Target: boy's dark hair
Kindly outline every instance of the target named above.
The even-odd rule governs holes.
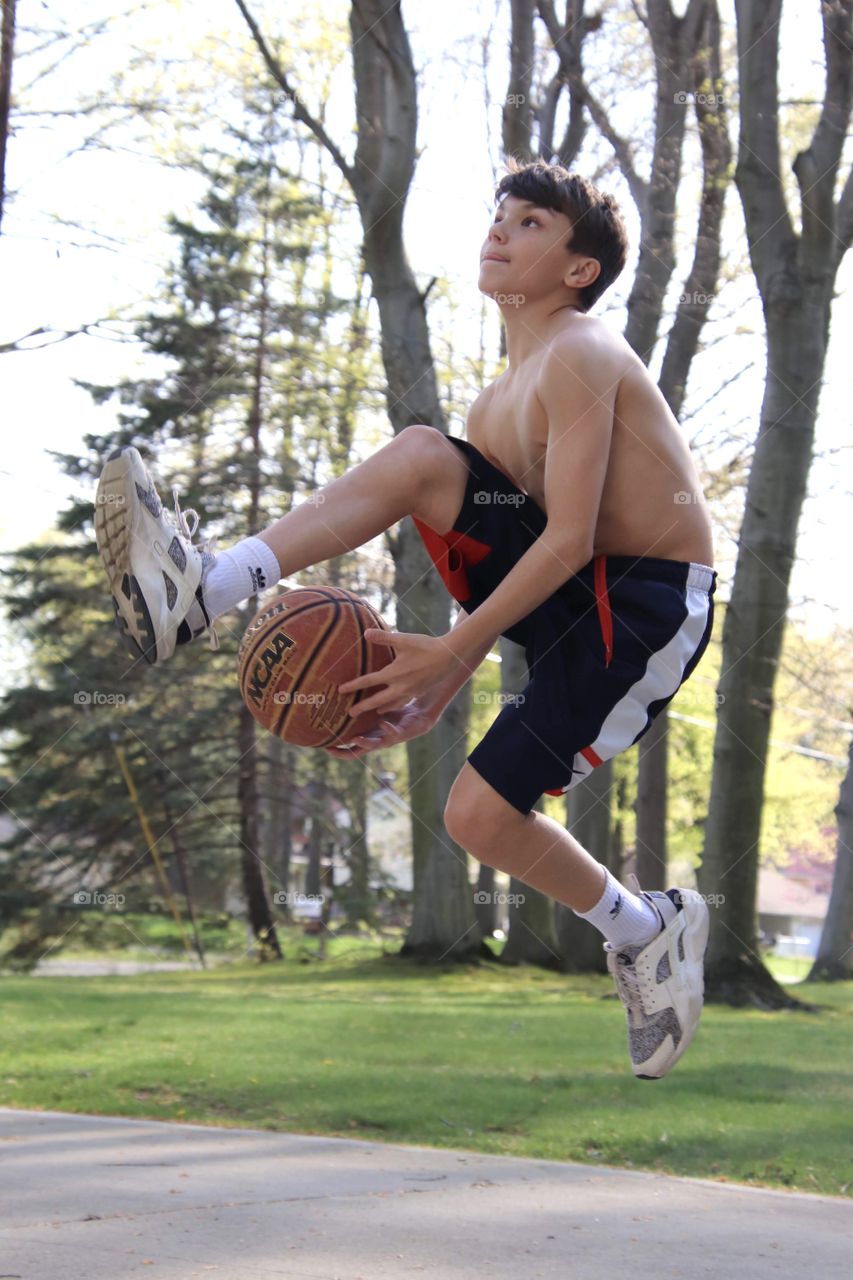
[[[628,245],[627,231],[619,208],[613,196],[600,191],[584,177],[571,173],[558,163],[550,165],[541,160],[524,164],[511,155],[504,161],[508,172],[500,181],[495,192],[496,204],[508,194],[567,215],[572,224],[572,233],[566,249],[597,259],[601,269],[597,280],[579,291],[579,305],[584,312],[589,311],[600,296],[619,275],[626,264]]]

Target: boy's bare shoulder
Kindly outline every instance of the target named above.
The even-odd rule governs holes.
[[[598,385],[612,389],[628,373],[643,365],[623,336],[596,316],[576,315],[543,344],[542,357],[539,364],[537,382],[541,385],[543,381],[558,385],[562,380],[568,387],[578,376],[590,387]]]

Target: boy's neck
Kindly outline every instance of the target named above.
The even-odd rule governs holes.
[[[585,313],[575,302],[564,303],[554,306],[553,301],[541,301],[537,303],[515,305],[508,303],[499,305],[505,327],[508,366],[510,370],[516,369],[533,355],[539,353],[554,334],[566,324],[564,318],[569,312]]]

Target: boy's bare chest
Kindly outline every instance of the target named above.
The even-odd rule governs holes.
[[[485,388],[470,407],[466,427],[466,439],[545,511],[544,477],[547,436],[547,422],[544,410],[535,392],[532,378],[512,383],[498,381]]]

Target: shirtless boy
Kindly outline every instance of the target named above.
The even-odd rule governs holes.
[[[414,423],[377,452],[272,525],[215,556],[192,543],[194,533],[175,499],[175,520],[165,511],[136,449],[116,450],[101,473],[95,528],[121,628],[148,662],[159,663],[210,628],[214,619],[260,589],[358,547],[410,515],[460,612],[448,634],[436,636],[368,630],[368,638],[395,645],[396,658],[380,672],[341,684],[341,690],[372,689],[360,706],[386,715],[380,730],[329,752],[350,758],[426,733],[503,634],[525,646],[530,679],[522,695],[505,705],[454,781],[444,814],[447,833],[472,855],[568,905],[602,932],[607,962],[626,1010],[632,1072],[642,1080],[662,1077],[689,1045],[701,1013],[708,907],[694,890],[629,891],[559,823],[532,808],[543,793],[559,796],[640,738],[697,664],[711,637],[715,583],[711,526],[696,468],[678,425],[646,368],[619,334],[588,312],[625,266],[628,237],[613,199],[558,166],[510,164],[496,191],[497,208],[481,251],[479,288],[499,305],[506,328],[508,367],[470,407],[466,441]]]

